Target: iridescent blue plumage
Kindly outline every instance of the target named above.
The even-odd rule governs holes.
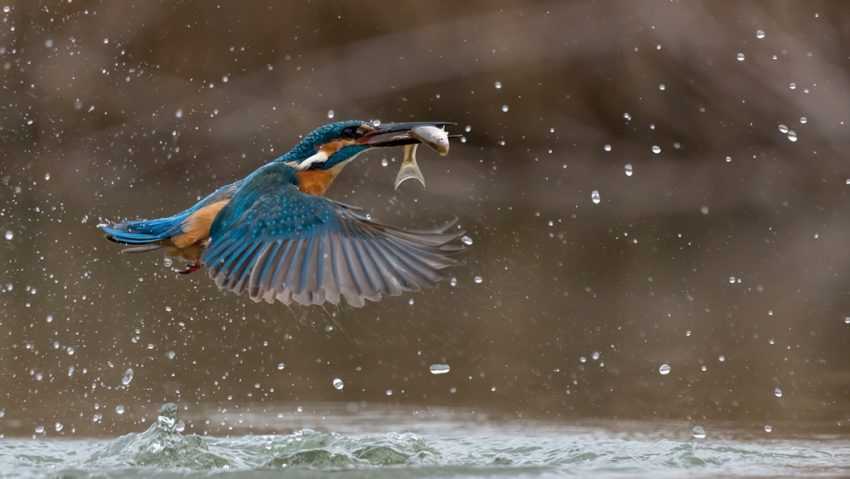
[[[358,128],[369,124],[369,122],[356,120],[348,120],[328,124],[317,128],[308,134],[294,147],[288,152],[274,161],[280,162],[299,161],[310,156],[316,152],[316,146],[326,144],[339,139],[347,137],[353,138]]]
[[[442,278],[441,270],[456,262],[449,256],[463,248],[449,244],[459,237],[460,231],[447,232],[448,226],[434,231],[409,232],[374,222],[353,208],[321,197],[342,167],[358,154],[372,147],[401,145],[419,142],[406,134],[410,129],[424,125],[446,125],[441,122],[390,124],[378,127],[368,122],[344,121],[323,126],[306,135],[292,150],[241,180],[220,188],[193,206],[173,216],[150,220],[138,220],[100,226],[110,240],[134,246],[127,252],[140,252],[163,247],[171,248],[171,254],[193,261],[185,273],[194,271],[204,264],[219,287],[238,293],[246,292],[256,301],[309,304],[336,303],[344,296],[351,305],[362,306],[365,301],[425,288]]]
[[[440,280],[438,271],[455,263],[450,255],[461,248],[450,244],[461,232],[446,233],[446,227],[430,232],[406,232],[371,221],[348,207],[324,198],[301,193],[298,189],[298,179],[294,169],[282,164],[271,164],[260,170],[247,181],[217,217],[210,230],[210,243],[201,259],[218,285],[237,294],[247,290],[251,299],[305,304],[338,303],[341,294],[351,305],[362,306],[365,300],[378,301],[382,296],[420,289]]]

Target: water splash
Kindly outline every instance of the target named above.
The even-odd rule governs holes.
[[[182,435],[176,404],[164,404],[149,429],[110,440],[8,440],[0,442],[0,475],[14,471],[14,476],[102,477],[106,478],[151,477],[216,477],[226,473],[230,477],[265,477],[287,471],[288,477],[357,477],[384,478],[407,477],[525,477],[602,476],[681,477],[815,475],[841,477],[849,473],[850,453],[841,440],[792,440],[760,442],[725,439],[721,432],[705,440],[705,431],[697,425],[689,438],[685,428],[672,436],[670,431],[652,432],[641,426],[640,432],[622,431],[622,423],[611,429],[549,426],[531,430],[494,422],[481,430],[470,424],[432,423],[428,437],[410,433],[337,434],[307,429],[284,435],[253,435],[223,438]]]
[[[194,435],[184,436],[180,434],[181,424],[177,417],[177,405],[168,402],[160,408],[156,421],[144,432],[127,434],[111,442],[91,455],[86,465],[97,467],[111,467],[132,465],[182,468],[220,468],[235,465],[233,461],[210,451],[205,439]]]

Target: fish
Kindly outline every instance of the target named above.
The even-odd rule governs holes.
[[[443,157],[449,152],[449,143],[448,134],[444,129],[431,126],[424,126],[415,128],[408,133],[411,138],[414,138],[433,149]],[[425,187],[426,185],[424,177],[416,161],[416,154],[418,143],[404,146],[404,156],[399,169],[395,182],[396,191],[402,183],[409,179],[416,179]]]
[[[448,155],[449,149],[449,140],[448,133],[442,128],[431,126],[422,126],[413,129],[407,134],[410,136],[418,140],[427,145],[436,151],[442,156]]]

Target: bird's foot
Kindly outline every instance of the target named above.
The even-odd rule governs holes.
[[[184,275],[192,273],[200,269],[201,265],[199,261],[195,261],[189,264],[188,264],[184,270],[178,271],[179,274],[184,274]]]

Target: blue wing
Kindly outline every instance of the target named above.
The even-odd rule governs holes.
[[[211,228],[211,241],[201,259],[219,287],[240,294],[246,292],[255,301],[309,304],[338,303],[342,295],[352,306],[364,306],[365,300],[376,301],[386,295],[395,295],[431,286],[442,278],[441,270],[457,263],[451,256],[464,248],[451,243],[464,233],[460,231],[447,232],[448,226],[432,231],[405,231],[375,222],[348,206],[298,191],[294,170],[284,165],[270,165],[243,185],[217,217]]]

